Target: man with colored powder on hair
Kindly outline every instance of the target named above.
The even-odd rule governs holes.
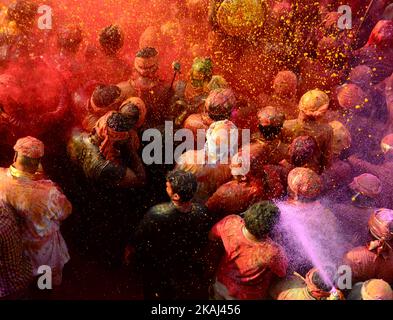
[[[328,124],[324,123],[322,119],[328,110],[330,101],[328,95],[322,91],[317,89],[308,92],[303,95],[299,103],[299,109],[300,111],[298,119],[285,121],[283,131],[283,139],[287,142],[292,142],[297,136],[309,136],[314,138],[319,149],[320,155],[319,161],[320,171],[321,172],[328,168],[331,165],[332,155],[333,129]]]
[[[100,77],[97,79],[106,83],[119,83],[128,77],[132,69],[128,62],[119,55],[120,51],[123,47],[124,43],[124,33],[120,26],[111,24],[100,31],[99,40],[100,47],[102,54],[97,66]]]
[[[185,129],[191,130],[196,138],[199,130],[207,130],[212,123],[216,121],[233,120],[233,115],[234,115],[237,102],[235,95],[232,89],[227,88],[225,89],[218,89],[212,90],[206,99],[204,105],[205,109],[200,113],[192,114],[185,120],[183,125]]]
[[[212,241],[221,243],[225,251],[222,257],[216,273],[216,280],[212,287],[211,298],[215,300],[262,300],[268,298],[268,289],[276,277],[280,278],[286,276],[287,266],[287,259],[284,249],[272,240],[269,236],[269,234],[275,226],[280,218],[280,211],[272,202],[264,201],[252,205],[244,214],[244,219],[236,215],[229,215],[215,225],[210,232],[209,239]]]
[[[85,113],[87,113],[82,123],[82,126],[85,131],[90,132],[94,127],[98,120],[108,112],[111,111],[116,111],[118,110],[123,99],[120,88],[114,85],[98,85],[94,91],[90,99],[87,101]]]
[[[122,94],[126,97],[138,97],[142,99],[146,105],[147,110],[146,119],[146,126],[150,127],[150,128],[164,125],[164,121],[168,119],[168,110],[170,103],[170,99],[173,94],[173,90],[167,82],[159,78],[158,72],[159,64],[159,53],[155,48],[147,47],[137,51],[134,63],[134,70],[129,80],[118,84],[122,91]]]
[[[22,239],[26,254],[31,258],[33,275],[38,277],[40,267],[44,265],[51,267],[54,285],[60,285],[62,281],[62,274],[63,268],[70,258],[67,246],[60,232],[60,224],[71,214],[72,208],[71,204],[54,182],[44,178],[43,174],[39,171],[41,160],[44,155],[44,144],[38,139],[31,137],[26,137],[18,140],[14,147],[15,153],[14,163],[7,169],[1,168],[0,194],[3,200],[13,208],[21,222]]]
[[[145,184],[146,176],[143,164],[137,152],[139,147],[139,141],[136,134],[132,129],[138,120],[138,117],[129,117],[123,113],[115,112],[109,112],[98,121],[90,134],[75,131],[68,144],[68,152],[71,160],[81,168],[88,179],[94,181],[123,188],[140,187]]]

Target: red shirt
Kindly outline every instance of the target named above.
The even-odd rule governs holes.
[[[285,252],[280,246],[268,238],[258,242],[251,241],[244,236],[243,231],[244,222],[241,217],[234,215],[230,215],[225,218],[215,225],[211,231],[213,236],[222,240],[226,252],[220,263],[217,273],[217,280],[226,286],[229,292],[229,295],[237,299],[246,300],[254,300],[267,298],[270,285],[274,275],[281,277],[285,277],[288,264]]]

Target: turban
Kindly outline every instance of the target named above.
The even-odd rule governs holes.
[[[232,157],[238,144],[238,131],[236,126],[232,122],[227,120],[215,122],[209,126],[206,136],[206,140],[205,149],[209,158],[210,162],[212,161],[214,163],[227,161],[228,165],[230,162],[230,157]]]
[[[361,289],[361,295],[363,300],[393,300],[393,293],[392,289],[388,283],[383,280],[379,279],[372,279],[365,282],[364,283]]]
[[[328,124],[332,127],[333,131],[333,153],[336,155],[340,155],[342,151],[346,150],[347,149],[351,146],[352,140],[351,135],[349,131],[341,122],[337,121],[333,121]]]
[[[382,189],[382,185],[380,180],[375,176],[371,174],[366,173],[354,178],[353,182],[350,184],[350,188],[355,191],[360,193],[366,196],[373,198],[377,196],[381,193]]]
[[[218,89],[211,91],[211,92],[206,100],[205,105],[206,109],[209,114],[218,115],[229,114],[236,105],[237,101],[234,92],[229,88],[227,89]]]
[[[342,86],[342,87],[338,89],[337,98],[338,101],[340,106],[344,109],[350,109],[362,107],[368,100],[366,94],[361,88],[354,84],[346,84]]]
[[[264,108],[259,111],[257,115],[258,119],[260,125],[265,126],[270,126],[279,127],[283,126],[283,124],[285,120],[285,115],[277,110],[276,108],[269,106],[265,108]]]
[[[299,108],[302,112],[308,116],[315,117],[320,117],[324,115],[327,111],[329,106],[329,98],[327,94],[320,90],[317,89],[306,92],[302,97],[299,103]]]
[[[293,169],[289,174],[288,179],[288,185],[291,191],[295,193],[297,196],[301,196],[305,198],[312,199],[317,198],[320,194],[322,190],[322,180],[320,176],[316,173],[310,169],[301,167]]]
[[[368,223],[371,234],[377,239],[383,239],[387,241],[393,240],[393,210],[387,209],[380,209],[373,213]]]
[[[123,102],[120,108],[120,112],[124,114],[127,114],[127,109],[128,109],[127,105],[132,105],[139,109],[139,118],[136,124],[135,125],[136,128],[140,128],[143,124],[145,120],[147,112],[147,109],[145,103],[140,98],[136,97],[132,97]]]
[[[297,78],[296,74],[291,71],[280,71],[276,76],[273,83],[273,87],[275,92],[281,95],[288,95],[292,96],[296,93],[297,87]]]
[[[393,21],[389,20],[380,20],[376,25],[372,31],[368,41],[367,45],[372,46],[374,45],[378,47],[391,47],[393,44]]]
[[[382,139],[381,146],[382,150],[385,154],[392,150],[393,150],[393,134],[390,134],[386,136]]]
[[[14,149],[18,154],[23,156],[35,159],[39,159],[43,157],[44,155],[44,143],[39,140],[33,137],[29,136],[28,137],[22,138],[17,141],[14,147]]]

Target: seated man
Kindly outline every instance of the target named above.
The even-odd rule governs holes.
[[[135,238],[137,261],[142,268],[145,298],[164,299],[172,298],[179,299],[184,299],[192,295],[192,291],[201,285],[199,269],[201,250],[207,242],[208,232],[212,225],[211,220],[204,205],[191,201],[197,188],[197,181],[193,174],[182,171],[172,171],[167,175],[166,190],[171,202],[153,206],[144,217],[136,231]]]
[[[285,277],[287,269],[287,260],[285,252],[280,246],[270,239],[269,234],[275,226],[279,219],[280,215],[280,211],[273,203],[265,201],[257,203],[250,207],[244,214],[244,219],[235,215],[229,215],[215,225],[210,232],[209,239],[212,241],[220,241],[224,247],[225,253],[216,272],[216,281],[213,286],[214,300],[254,300],[267,299],[268,295],[268,289],[275,277]]]
[[[228,89],[216,89],[211,91],[206,100],[204,104],[205,110],[203,110],[199,113],[191,114],[184,122],[184,128],[188,129],[192,131],[196,138],[198,130],[207,130],[211,124],[215,121],[232,120],[232,115],[235,109],[237,101],[234,93],[231,89],[227,88]]]
[[[23,295],[32,279],[33,279],[30,259],[25,255],[22,241],[21,231],[19,227],[15,213],[10,206],[6,205],[4,201],[0,201],[0,206],[0,300],[5,299],[18,299]]]
[[[137,152],[138,142],[130,137],[130,132],[136,123],[135,119],[130,119],[122,114],[117,112],[111,112],[99,120],[96,125],[91,134],[83,133],[75,131],[68,145],[68,152],[72,161],[80,167],[88,179],[111,185],[126,188],[143,186],[145,182],[145,172],[143,164]]]
[[[21,224],[22,241],[25,247],[25,251],[32,261],[33,272],[34,276],[39,275],[38,270],[40,266],[46,265],[52,268],[53,285],[60,285],[62,280],[62,271],[64,266],[70,259],[67,246],[60,232],[60,224],[71,214],[72,208],[71,204],[55,183],[44,178],[42,172],[39,172],[41,160],[44,154],[44,146],[42,142],[32,137],[26,137],[18,140],[14,148],[15,152],[15,161],[9,169],[0,169],[1,182],[0,191],[5,200],[16,212]]]

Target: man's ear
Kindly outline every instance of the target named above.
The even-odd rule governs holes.
[[[172,199],[172,200],[176,201],[180,201],[180,197],[177,193],[173,194]]]

